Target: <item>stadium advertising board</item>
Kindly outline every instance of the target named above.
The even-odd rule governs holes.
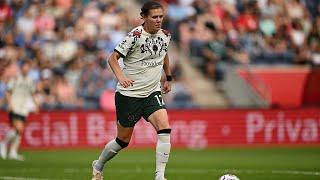
[[[175,147],[200,148],[210,147],[220,145],[295,145],[299,144],[304,145],[320,144],[320,109],[289,109],[287,110],[187,110],[169,111],[170,121],[172,129],[172,142]],[[60,112],[43,112],[39,114],[34,114],[29,117],[25,131],[22,144],[24,148],[49,148],[90,147],[101,147],[108,141],[115,136],[116,132],[115,125],[115,112]],[[136,126],[130,146],[137,147],[153,147],[156,141],[155,131],[150,124],[142,119]],[[6,113],[0,112],[0,139],[2,139],[6,130],[9,128]]]

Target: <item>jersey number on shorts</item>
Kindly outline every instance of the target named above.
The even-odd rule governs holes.
[[[163,100],[161,95],[155,95],[154,97],[156,98],[160,106],[161,106],[165,105],[164,100]]]

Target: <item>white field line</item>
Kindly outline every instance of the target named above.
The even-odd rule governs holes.
[[[285,175],[290,174],[299,175],[320,176],[320,171],[312,171],[292,170],[266,170],[246,169],[176,169],[170,168],[165,171],[169,173],[192,174],[200,174],[213,172],[218,173],[224,172],[225,173],[229,173],[227,172],[233,173],[254,174],[281,174]],[[154,169],[146,168],[136,168],[134,169],[109,169],[111,170],[107,172],[109,173],[146,173],[154,171]],[[84,172],[89,169],[82,169],[68,168],[63,170],[66,173],[75,173]]]
[[[16,177],[4,176],[0,176],[0,179],[3,180],[56,180],[54,179],[49,179],[35,178],[20,177]]]
[[[290,175],[295,175],[316,176],[320,176],[320,171],[314,171],[292,170],[282,170],[272,169],[268,170],[246,169],[178,169],[170,168],[165,171],[169,173],[184,174],[193,174],[216,173],[223,173],[246,174],[267,174]],[[123,174],[132,173],[149,173],[155,170],[150,168],[146,168],[118,169],[110,168],[107,173],[110,174],[114,174],[125,173]],[[61,169],[64,173],[68,174],[83,173],[90,173],[92,169],[86,168],[64,168],[66,169]],[[42,172],[55,170],[59,170],[59,168],[19,168],[19,172],[26,172],[24,173],[33,172]],[[42,179],[36,178],[18,177],[14,177],[0,176],[0,179],[9,180],[55,180],[53,179]],[[6,169],[5,172],[12,171],[17,171],[17,169]],[[0,168],[0,172],[2,171]]]

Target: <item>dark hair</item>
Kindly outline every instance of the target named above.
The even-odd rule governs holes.
[[[149,10],[161,8],[162,10],[163,8],[161,4],[155,1],[149,1],[145,3],[144,4],[141,9],[140,15],[143,17],[148,15],[149,14]]]

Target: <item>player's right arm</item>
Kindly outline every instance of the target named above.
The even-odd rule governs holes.
[[[11,100],[11,95],[13,87],[15,83],[15,79],[13,78],[11,79],[10,79],[7,85],[7,88],[5,93],[5,97],[8,107],[8,111],[14,110],[13,109],[13,108]]]
[[[129,86],[133,86],[133,83],[134,81],[126,77],[122,71],[118,62],[118,61],[121,56],[120,52],[114,51],[111,55],[108,60],[108,62],[113,72],[118,80],[119,83],[125,88]]]
[[[11,111],[13,109],[11,101],[11,92],[10,91],[6,91],[5,95],[5,99],[7,103],[8,109],[8,111]]]
[[[36,95],[37,95],[36,92],[36,85],[32,83],[31,87],[30,91],[31,89],[31,93],[32,99],[34,103],[35,107],[34,112],[37,113],[40,111],[40,105],[37,100]]]

